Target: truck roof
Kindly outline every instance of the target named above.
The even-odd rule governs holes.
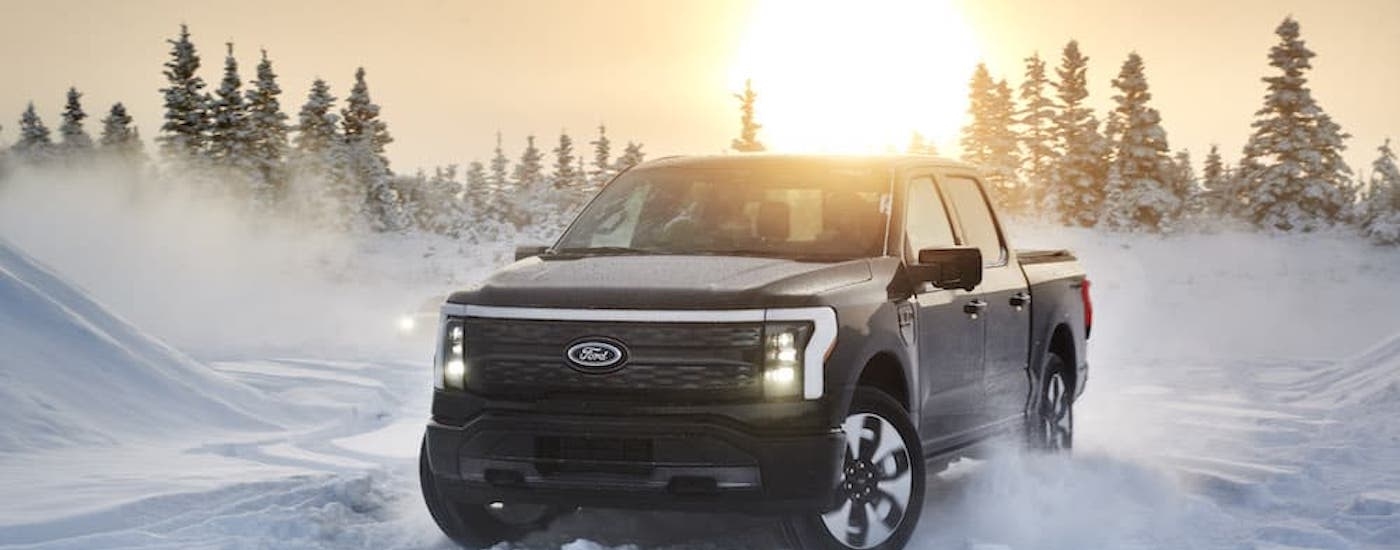
[[[913,166],[932,166],[952,168],[976,169],[973,165],[958,161],[935,156],[907,154],[888,154],[872,155],[739,153],[737,154],[689,156],[670,156],[644,162],[633,169],[637,170],[668,167],[727,168],[781,164],[851,165],[872,168],[898,169]]]

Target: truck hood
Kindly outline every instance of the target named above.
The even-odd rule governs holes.
[[[632,256],[623,255],[562,259],[530,258],[516,262],[494,273],[475,287],[453,294],[448,302],[482,305],[567,308],[652,309],[723,309],[811,305],[824,292],[871,280],[871,271],[867,260],[855,260],[839,263],[818,263],[769,258],[714,256]]]

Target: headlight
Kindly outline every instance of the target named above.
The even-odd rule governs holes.
[[[764,369],[763,373],[764,395],[769,398],[781,398],[794,397],[803,395],[804,352],[810,338],[812,329],[809,323],[769,323],[764,326]]]
[[[412,315],[401,315],[399,318],[397,323],[399,331],[404,334],[410,334],[414,332],[416,328],[416,321]]]
[[[450,318],[444,323],[442,335],[442,343],[438,353],[438,359],[435,363],[435,386],[440,389],[464,389],[467,367],[465,356],[465,332],[463,320]]]

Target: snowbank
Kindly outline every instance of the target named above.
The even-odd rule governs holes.
[[[0,239],[0,323],[0,404],[0,453],[79,444],[110,444],[132,437],[166,437],[186,431],[228,429],[259,429],[269,427],[243,409],[261,402],[260,394],[248,387],[216,373],[123,321],[78,289]],[[218,323],[216,312],[190,322]]]

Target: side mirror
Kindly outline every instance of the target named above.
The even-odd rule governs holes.
[[[517,261],[541,255],[549,249],[549,246],[545,245],[523,245],[515,247],[515,260]]]
[[[980,249],[973,247],[924,248],[918,252],[918,264],[909,267],[915,282],[927,282],[938,288],[947,289],[960,289],[971,291],[982,282],[982,258]]]

